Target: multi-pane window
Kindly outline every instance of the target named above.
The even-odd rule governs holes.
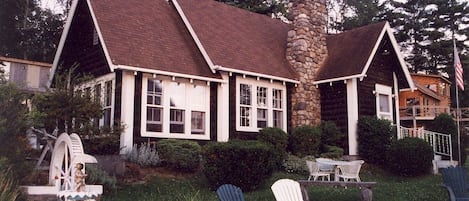
[[[147,122],[146,127],[147,131],[160,132],[162,131],[163,112],[162,101],[162,84],[160,80],[148,80],[147,83]]]
[[[242,84],[240,86],[240,106],[241,104],[240,111],[240,125],[243,126],[250,126],[251,124],[251,120],[250,122],[251,116],[252,106],[251,99],[252,101],[251,86],[252,85]]]
[[[175,81],[162,77],[152,78],[144,77],[143,81],[147,83],[142,87],[146,94],[147,98],[142,100],[142,104],[148,109],[142,111],[142,117],[146,116],[146,120],[142,121],[142,125],[147,127],[146,131],[142,133],[142,136],[155,137],[180,138],[191,139],[210,139],[207,131],[208,125],[207,119],[209,119],[209,87],[204,83],[206,85],[198,85],[194,82],[183,82]]]
[[[258,85],[257,90],[257,107],[258,105],[257,114],[257,127],[259,128],[263,128],[267,127],[268,115],[267,95],[267,88],[265,87],[259,87]]]
[[[237,94],[238,98],[237,103],[237,130],[244,131],[255,132],[267,127],[277,127],[283,129],[286,127],[286,106],[285,85],[278,83],[274,83],[267,81],[252,80],[244,78],[237,83]]]
[[[273,89],[272,91],[273,109],[273,127],[282,128],[283,128],[283,116],[282,99],[283,101],[282,94],[282,90],[277,89]]]
[[[114,86],[115,74],[109,74],[95,79],[87,83],[84,83],[76,92],[82,96],[90,98],[90,100],[95,102],[101,105],[102,109],[102,116],[99,118],[93,118],[93,125],[95,128],[102,127],[111,127],[113,122],[114,98]]]
[[[111,119],[112,101],[112,81],[107,81],[104,83],[105,87],[104,92],[105,92],[104,96],[103,113],[104,125],[107,126],[111,126]]]

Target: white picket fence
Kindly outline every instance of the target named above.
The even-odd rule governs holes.
[[[452,152],[452,150],[451,135],[434,132],[426,130],[425,131],[423,127],[414,129],[415,128],[408,128],[400,126],[400,136],[397,138],[401,139],[405,137],[416,137],[424,140],[430,144],[433,148],[434,153],[438,155],[444,156],[448,156],[450,159],[450,161],[453,161]]]

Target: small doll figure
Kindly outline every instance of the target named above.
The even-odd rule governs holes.
[[[84,180],[87,175],[83,173],[82,168],[83,170],[83,164],[81,163],[77,163],[75,169],[76,167],[75,174],[75,191],[80,192],[84,191],[85,189],[85,184]]]

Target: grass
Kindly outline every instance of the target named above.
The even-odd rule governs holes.
[[[208,189],[206,181],[203,175],[196,175],[183,179],[154,177],[144,184],[120,185],[117,191],[113,193],[104,194],[101,200],[106,201],[210,201],[219,201],[214,190]],[[447,193],[440,185],[442,181],[441,175],[427,175],[419,177],[409,178],[399,177],[391,175],[380,169],[365,165],[360,174],[363,181],[376,181],[377,185],[373,189],[373,200],[380,201],[443,201],[448,200]],[[360,190],[355,188],[313,187],[308,189],[310,200],[333,201],[360,201]],[[273,183],[280,178],[305,179],[307,175],[294,174],[290,174],[282,172],[277,172],[261,186],[258,190],[251,192],[244,192],[246,201],[270,201],[275,200],[270,188]]]

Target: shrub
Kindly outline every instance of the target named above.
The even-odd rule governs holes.
[[[320,133],[320,129],[317,127],[310,126],[306,125],[298,127],[297,127],[290,136],[289,141],[289,147],[292,153],[296,155],[301,156],[311,155],[315,156],[319,153],[320,137],[321,139]]]
[[[283,161],[286,157],[286,149],[288,145],[288,134],[286,133],[282,130],[278,128],[274,128],[270,127],[271,128],[265,128],[261,130],[257,136],[257,139],[262,142],[266,143],[273,146],[273,151],[274,155],[273,160],[275,161],[276,167],[280,167],[281,166]]]
[[[359,154],[363,159],[369,163],[374,164],[381,165],[381,166],[385,165],[386,159],[386,149],[390,146],[392,139],[392,133],[391,124],[388,120],[378,119],[375,117],[361,117],[358,121],[358,148]]]
[[[125,128],[121,123],[112,127],[106,126],[97,128],[92,125],[92,128],[86,128],[86,125],[78,131],[80,136],[82,139],[84,148],[87,153],[94,155],[114,155],[119,154],[120,150],[120,135]],[[95,133],[89,133],[93,131]]]
[[[88,176],[86,179],[86,183],[89,184],[100,184],[104,186],[104,190],[106,191],[110,191],[114,192],[116,189],[116,177],[114,176],[109,176],[109,174],[103,170],[98,168],[94,165],[87,165],[86,169],[86,173]]]
[[[439,115],[432,121],[432,123],[427,126],[427,129],[431,131],[446,134],[450,134],[451,136],[452,146],[453,160],[457,160],[459,159],[458,150],[458,133],[457,126],[453,119],[449,114],[443,113]],[[462,134],[460,135],[461,147],[461,158],[462,164],[464,164],[466,159],[467,155],[465,152],[465,146],[464,148],[466,138],[463,136],[466,136]]]
[[[335,146],[333,146],[325,145],[325,152],[321,153],[320,156],[320,157],[327,158],[333,158],[337,159],[342,158],[343,154],[344,154],[344,150],[342,148]]]
[[[341,141],[344,136],[334,122],[330,121],[323,121],[320,126],[321,132],[321,144],[325,145],[336,146],[340,145],[341,143]],[[322,146],[324,147],[322,148],[328,148],[326,147]]]
[[[158,152],[163,164],[174,170],[184,172],[194,172],[198,170],[200,166],[201,162],[201,146],[196,142],[187,140],[169,139],[165,139],[157,142],[157,148]]]
[[[283,163],[284,170],[289,173],[306,174],[308,174],[308,169],[306,165],[306,157],[302,158],[299,157],[294,155],[288,154],[286,159]]]
[[[208,144],[203,147],[203,151],[204,167],[203,171],[211,188],[215,189],[219,186],[226,183],[230,183],[240,187],[245,191],[255,190],[267,178],[271,176],[274,168],[274,164],[271,160],[273,154],[270,147],[264,143],[257,141],[248,141],[232,140],[225,143],[219,143],[213,142]]]
[[[143,167],[151,166],[155,166],[159,165],[160,161],[159,155],[154,146],[153,147],[149,144],[145,143],[142,143],[139,148],[135,143],[131,151],[124,155],[124,160],[130,161],[130,162],[138,164]]]
[[[399,140],[392,143],[387,153],[387,167],[390,172],[403,176],[416,176],[428,173],[432,166],[433,154],[433,149],[428,143],[421,139],[417,138],[405,138],[400,140]]]

